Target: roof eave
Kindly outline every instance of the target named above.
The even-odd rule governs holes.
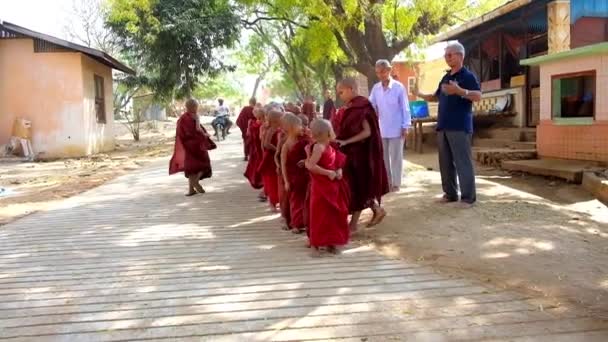
[[[571,58],[583,57],[600,54],[608,54],[608,42],[591,45],[582,47],[570,50],[546,55],[525,59],[520,61],[520,64],[524,66],[534,66],[566,59]]]
[[[94,57],[104,64],[112,68],[132,75],[136,74],[135,71],[111,56],[101,51],[84,46],[61,39],[25,28],[8,22],[1,22],[0,25],[9,30],[20,34],[29,37],[43,40],[51,43],[71,50],[89,55],[90,57]]]
[[[431,42],[432,44],[452,40],[457,36],[467,31],[498,17],[509,13],[517,9],[529,4],[534,0],[514,0],[499,7],[492,11],[459,26],[447,32],[437,35]]]

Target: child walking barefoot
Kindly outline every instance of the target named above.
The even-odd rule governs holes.
[[[309,182],[309,173],[304,167],[304,162],[306,158],[306,147],[311,141],[309,137],[303,133],[302,121],[299,117],[289,113],[284,116],[285,130],[287,134],[287,139],[281,151],[282,171],[282,176],[284,180],[285,190],[288,194],[291,219],[291,224],[292,232],[298,234],[302,233],[306,231],[307,221],[305,218],[306,198]]]
[[[346,156],[330,145],[331,141],[336,138],[330,122],[323,119],[312,121],[311,132],[314,143],[307,147],[307,153],[308,157],[305,164],[311,175],[309,231],[309,239],[312,249],[312,257],[320,256],[320,247],[326,247],[328,252],[335,254],[339,253],[339,247],[347,244],[349,239],[349,228],[348,219],[350,191],[346,182],[342,176],[342,170],[346,161]]]
[[[262,142],[263,150],[264,151],[262,161],[259,170],[262,178],[264,189],[268,199],[271,211],[275,213],[277,212],[277,205],[279,204],[278,183],[278,177],[277,170],[274,158],[277,149],[278,139],[280,132],[280,126],[283,113],[277,110],[271,110],[268,115],[268,127],[264,130],[264,134]]]

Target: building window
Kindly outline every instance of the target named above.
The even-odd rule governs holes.
[[[595,71],[574,74],[553,76],[552,81],[552,116],[555,118],[594,118],[595,114],[596,90],[596,75]]]
[[[104,80],[102,76],[94,75],[95,99],[95,106],[96,118],[98,123],[106,123],[105,97],[104,84]]]
[[[408,77],[408,86],[407,91],[408,89],[408,95],[412,96],[413,95],[413,89],[415,88],[416,84],[416,78],[414,77]]]

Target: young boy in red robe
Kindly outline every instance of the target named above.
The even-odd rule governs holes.
[[[216,148],[215,144],[211,139],[209,135],[200,123],[198,115],[198,102],[192,99],[186,102],[186,112],[184,112],[177,122],[174,152],[169,165],[169,175],[174,174],[182,171],[188,179],[188,191],[185,196],[192,196],[198,193],[205,193],[204,188],[199,184],[200,180],[212,177],[212,169],[208,151]]]
[[[275,163],[277,167],[278,183],[279,205],[282,218],[283,218],[284,224],[282,228],[284,230],[292,230],[291,221],[289,199],[289,195],[285,188],[284,178],[282,176],[283,169],[282,171],[283,164],[282,160],[283,156],[281,152],[284,145],[287,140],[287,131],[285,119],[284,115],[281,122],[281,131],[280,131],[277,145],[277,149],[275,153]],[[290,114],[288,111],[285,115]]]
[[[281,150],[282,175],[285,190],[288,195],[288,204],[290,209],[291,225],[292,232],[298,234],[303,233],[306,229],[307,221],[305,218],[306,197],[309,183],[309,176],[304,164],[306,157],[306,146],[312,141],[304,132],[301,119],[297,116],[289,113],[284,116],[284,128],[287,134],[287,139]]]
[[[277,212],[277,205],[279,204],[278,183],[278,179],[277,168],[274,159],[275,154],[277,149],[278,139],[280,132],[281,119],[284,114],[278,110],[271,110],[268,114],[268,127],[264,131],[262,138],[263,155],[259,170],[261,174],[265,193],[267,195],[271,211],[273,212]]]
[[[244,150],[244,161],[248,161],[249,151],[251,147],[247,138],[247,132],[250,120],[255,120],[254,114],[254,110],[257,103],[256,98],[251,98],[249,101],[249,105],[244,107],[241,111],[237,119],[236,124],[241,131],[242,135]]]
[[[335,137],[330,121],[323,119],[317,119],[311,123],[311,131],[314,143],[307,147],[307,159],[305,165],[310,172],[311,179],[310,198],[309,239],[313,257],[320,256],[320,247],[326,247],[328,252],[335,254],[339,253],[339,247],[347,244],[349,239],[349,224],[348,220],[350,191],[347,182],[343,179],[342,170],[346,163],[346,156],[330,145]]]
[[[258,171],[262,158],[263,151],[262,150],[262,146],[260,138],[260,129],[264,121],[264,109],[259,107],[254,109],[254,115],[255,119],[249,121],[246,138],[249,146],[248,153],[248,163],[244,175],[254,189],[263,189],[262,177]]]

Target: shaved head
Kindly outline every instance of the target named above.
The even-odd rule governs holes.
[[[343,79],[339,82],[338,87],[347,88],[348,88],[352,89],[354,93],[358,92],[358,85],[356,79],[351,77],[348,77]]]
[[[188,112],[193,113],[197,113],[198,109],[198,102],[194,99],[190,99],[186,101],[185,106]]]
[[[269,120],[274,121],[279,121],[284,115],[285,114],[281,111],[273,109],[268,114],[268,116]]]
[[[313,138],[331,137],[330,138],[336,137],[331,123],[329,120],[321,119],[316,119],[311,123],[311,127],[310,127]]]
[[[354,97],[358,96],[358,87],[357,82],[354,78],[348,77],[339,82],[337,88],[337,92],[340,99],[346,103],[350,102]]]
[[[286,127],[289,128],[301,127],[302,126],[302,122],[300,118],[294,114],[290,113],[286,113],[283,117],[282,119]]]
[[[255,106],[257,104],[257,100],[255,98],[251,98],[249,101],[249,103],[251,106]]]
[[[298,117],[301,121],[302,125],[308,127],[309,125],[309,120],[307,116],[302,114],[298,115]]]

